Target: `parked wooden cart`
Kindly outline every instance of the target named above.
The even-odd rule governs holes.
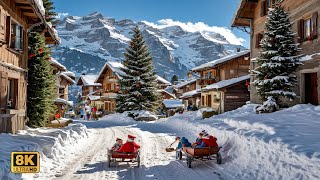
[[[191,167],[192,160],[193,161],[201,159],[216,160],[217,164],[221,164],[222,162],[222,158],[220,152],[219,152],[221,148],[219,147],[213,147],[197,148],[187,147],[183,147],[182,150],[185,154],[186,156],[186,160],[188,168],[192,168]]]
[[[134,153],[126,153],[114,152],[109,150],[108,153],[108,166],[111,167],[111,163],[114,162],[124,162],[133,163],[137,163],[137,167],[140,167],[140,155],[139,151],[138,151]]]

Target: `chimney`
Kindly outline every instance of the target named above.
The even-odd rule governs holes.
[[[238,47],[236,48],[236,52],[240,52],[241,49]]]

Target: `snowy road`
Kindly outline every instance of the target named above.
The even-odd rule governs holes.
[[[165,147],[173,141],[174,137],[163,133],[152,133],[148,131],[144,131],[131,125],[126,126],[119,126],[99,128],[94,128],[92,129],[96,135],[92,140],[72,162],[61,173],[57,173],[55,179],[82,179],[86,180],[93,179],[134,179],[138,180],[143,179],[161,179],[165,180],[172,179],[223,179],[223,178],[219,169],[214,167],[218,166],[214,161],[208,162],[194,163],[194,168],[190,169],[186,167],[185,161],[176,161],[173,153],[169,153],[165,152]],[[125,163],[113,164],[113,167],[108,168],[107,161],[107,149],[113,145],[116,137],[124,138],[129,134],[134,134],[137,138],[137,143],[141,145],[141,167],[137,168],[135,164],[129,163],[131,164]],[[90,127],[90,123],[84,123],[89,127]],[[150,124],[151,127],[154,124]]]

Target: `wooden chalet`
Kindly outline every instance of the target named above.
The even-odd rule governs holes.
[[[250,96],[248,90],[247,84],[249,81],[250,75],[245,75],[247,76],[243,76],[226,80],[221,81],[207,86],[201,90],[201,107],[205,107],[212,108],[215,112],[220,113],[222,113],[236,109],[246,104],[246,102],[250,100]]]
[[[196,72],[200,74],[199,84],[202,88],[220,81],[226,80],[237,77],[238,77],[249,74],[248,73],[250,62],[250,54],[249,50],[245,50],[224,57],[201,65],[192,69],[193,72]]]
[[[200,78],[198,79],[198,83],[201,89],[196,90],[183,94],[182,98],[199,97],[200,101],[200,107],[209,107],[218,113],[222,113],[226,111],[232,110],[241,106],[245,104],[246,101],[248,101],[249,93],[247,86],[248,86],[249,79],[243,80],[240,78],[249,74],[250,56],[249,50],[244,50],[207,63],[201,65],[192,69],[192,71],[200,74]],[[247,81],[247,83],[243,83],[242,81]],[[241,81],[237,81],[238,79],[239,77]],[[228,86],[221,86],[223,84]],[[230,102],[235,102],[233,104]]]
[[[302,60],[303,60],[304,65],[299,68],[296,74],[298,78],[298,84],[294,90],[297,95],[296,99],[290,102],[286,102],[292,105],[299,103],[310,103],[315,105],[319,105],[320,99],[320,39],[319,35],[320,31],[320,22],[319,18],[320,6],[320,0],[284,0],[281,4],[288,13],[290,19],[293,25],[293,31],[297,33],[296,42],[300,44],[301,51],[299,53],[306,55]],[[275,0],[240,0],[239,7],[236,12],[231,26],[250,30],[250,45],[251,59],[250,69],[254,69],[257,65],[254,59],[258,56],[259,51],[261,51],[260,42],[263,36],[265,30],[264,25],[267,20],[267,14],[268,8],[274,4]],[[250,89],[250,101],[254,103],[262,103],[256,93],[256,88],[252,86]],[[254,76],[251,77],[251,82],[254,81]]]
[[[97,78],[94,83],[98,83],[102,84],[101,100],[104,102],[103,110],[104,108],[105,113],[111,113],[115,111],[116,109],[116,101],[117,93],[118,93],[120,89],[118,81],[124,73],[119,68],[124,66],[121,63],[117,62],[107,62],[102,69],[97,77]]]
[[[68,105],[69,93],[69,86],[75,84],[75,75],[74,73],[67,70],[67,68],[56,60],[52,58],[51,58],[50,62],[53,67],[53,74],[55,75],[56,83],[56,96],[54,100],[54,103],[57,107],[59,114],[63,117],[65,113],[65,110]],[[54,115],[52,115],[49,119],[49,121],[54,120]]]
[[[190,105],[198,107],[200,106],[200,89],[201,89],[198,83],[200,82],[195,78],[190,76],[189,80],[181,82],[174,86],[176,90],[176,96],[181,99],[183,99],[183,103],[185,108],[189,106],[187,105]]]
[[[93,93],[102,89],[102,85],[99,83],[95,83],[96,79],[97,79],[98,75],[81,75],[78,80],[77,82],[77,86],[81,86],[82,92],[82,98],[83,100],[87,99],[88,95],[92,94]]]
[[[37,25],[43,24],[46,29],[45,32],[47,43],[56,44],[60,42],[55,30],[53,30],[49,24],[45,22],[45,10],[41,0],[1,0],[0,3],[0,133],[14,133],[18,130],[24,129],[25,123],[27,119],[26,114],[27,73],[28,45],[28,30]]]

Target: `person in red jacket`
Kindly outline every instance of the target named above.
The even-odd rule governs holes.
[[[130,135],[128,135],[128,139],[126,143],[122,145],[120,149],[119,148],[118,152],[125,153],[134,153],[138,151],[136,150],[140,148],[140,146],[134,142],[134,139],[137,137]]]
[[[200,146],[209,147],[218,147],[217,140],[217,138],[211,135],[205,134],[207,135],[204,135],[202,140],[203,144]]]

